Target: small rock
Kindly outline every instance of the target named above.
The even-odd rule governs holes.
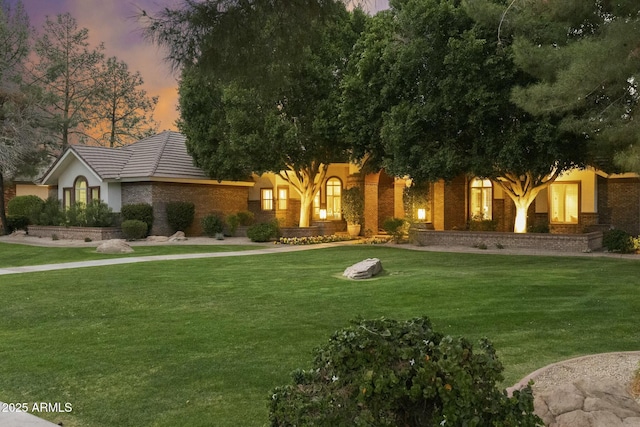
[[[167,242],[169,239],[169,237],[165,236],[148,236],[146,239],[146,241],[151,242]]]
[[[130,253],[134,252],[130,245],[125,241],[121,239],[111,239],[113,240],[108,240],[102,243],[96,248],[96,252],[101,253],[113,254],[126,253]]]
[[[180,241],[184,241],[187,240],[187,239],[184,232],[180,231],[177,231],[174,235],[170,236],[168,240],[170,242]]]
[[[25,230],[15,230],[9,235],[12,237],[26,237],[26,233],[27,234]]]
[[[343,276],[347,277],[351,279],[367,279],[372,277],[378,274],[382,271],[382,266],[381,261],[377,258],[368,258],[353,265],[345,269]]]

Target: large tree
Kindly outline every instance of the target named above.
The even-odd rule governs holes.
[[[347,160],[346,146],[340,138],[337,104],[340,98],[339,86],[347,59],[365,19],[363,12],[348,13],[344,4],[337,0],[324,1],[304,0],[294,4],[261,0],[247,2],[217,1],[202,3],[188,1],[181,11],[167,11],[149,25],[148,30],[155,41],[170,48],[169,58],[184,68],[180,85],[180,128],[187,137],[187,146],[197,165],[217,179],[241,179],[255,173],[270,171],[278,174],[300,194],[301,203],[299,226],[309,226],[312,201],[324,179],[329,163]]]
[[[391,11],[374,17],[368,30],[376,36],[365,36],[358,45],[344,87],[343,116],[367,125],[362,133],[346,126],[347,133],[360,150],[355,152],[366,157],[370,153],[394,175],[410,177],[417,182],[448,180],[462,174],[491,178],[500,185],[516,206],[515,232],[526,232],[526,210],[538,193],[556,179],[561,172],[580,164],[583,159],[583,145],[577,143],[574,134],[561,132],[552,119],[533,117],[510,102],[511,87],[531,80],[529,76],[517,70],[513,63],[510,46],[505,43],[499,44],[496,34],[500,16],[493,9],[465,7],[459,0],[391,0]]]
[[[111,147],[120,146],[131,143],[156,133],[157,125],[152,115],[159,97],[149,97],[145,90],[141,88],[144,82],[139,72],[132,73],[125,62],[119,60],[115,57],[110,57],[102,65],[95,98],[97,122],[96,127],[90,131],[99,144]]]
[[[11,179],[18,173],[33,173],[43,158],[43,144],[47,133],[40,132],[41,118],[37,108],[37,93],[22,84],[21,77],[25,71],[24,64],[29,53],[29,41],[30,35],[28,18],[20,1],[12,11],[4,0],[0,0],[0,219],[2,223],[2,234],[7,233],[7,221],[4,203],[4,184],[6,179]]]
[[[563,128],[582,133],[590,140],[596,162],[608,159],[612,153],[616,154],[617,167],[640,172],[640,131],[638,85],[640,74],[640,8],[636,0],[580,0],[516,0],[511,7],[503,10],[503,29],[516,34],[514,48],[516,63],[525,71],[535,76],[538,80],[514,90],[514,99],[517,104],[535,116],[551,116],[559,119]]]
[[[57,148],[64,149],[70,142],[85,141],[91,137],[86,131],[96,124],[96,110],[94,102],[98,93],[99,81],[101,74],[100,65],[104,58],[102,45],[92,49],[88,42],[88,28],[78,28],[77,20],[67,13],[59,15],[52,19],[48,17],[43,27],[41,36],[36,39],[35,48],[37,58],[33,73],[34,82],[42,87],[48,99],[46,111],[52,130],[57,137]]]

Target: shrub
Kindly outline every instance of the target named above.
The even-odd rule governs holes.
[[[275,220],[269,223],[261,223],[250,226],[247,230],[247,236],[254,242],[266,242],[278,237],[279,233],[279,229],[277,221]]]
[[[469,221],[468,226],[469,231],[496,231],[497,227],[497,221],[495,220],[482,219],[481,216],[476,215]]]
[[[237,229],[240,224],[240,220],[237,214],[232,214],[227,216],[226,221],[227,224],[229,228],[229,234],[234,235]]]
[[[122,222],[121,227],[124,236],[126,240],[134,240],[143,239],[146,237],[147,229],[147,223],[139,220],[126,220]]]
[[[435,426],[443,425],[508,426],[535,426],[543,424],[533,412],[533,396],[529,386],[509,397],[496,386],[502,379],[502,367],[491,344],[485,339],[475,349],[465,338],[455,338],[434,332],[428,319],[424,317],[402,322],[385,319],[356,321],[352,326],[336,332],[326,345],[316,350],[312,369],[293,371],[293,384],[274,389],[270,397],[270,420],[272,426],[312,425],[317,426]]]
[[[362,190],[358,187],[353,187],[343,191],[342,196],[342,214],[347,224],[360,224],[364,211],[364,198]]]
[[[400,218],[387,218],[383,223],[383,230],[392,237],[395,242],[398,243],[402,240],[404,234],[404,230],[405,220]]]
[[[207,216],[202,219],[202,227],[205,235],[209,237],[213,237],[223,232],[224,226],[224,220],[220,215],[216,214],[212,214]]]
[[[57,198],[49,197],[44,203],[43,208],[35,224],[46,226],[56,226],[63,225],[65,221],[65,216],[60,203]]]
[[[86,226],[86,221],[84,204],[80,202],[77,202],[72,204],[69,208],[64,211],[63,212],[65,220],[65,225],[70,226]]]
[[[630,253],[634,251],[634,242],[632,236],[628,233],[622,230],[617,229],[613,229],[608,231],[604,233],[603,238],[603,246],[606,247],[609,252]]]
[[[97,200],[93,200],[84,206],[83,205],[84,213],[85,226],[92,227],[109,227],[113,226],[115,219],[112,209],[104,202]]]
[[[191,202],[179,202],[169,202],[166,207],[167,219],[169,225],[173,232],[181,231],[185,231],[193,222],[195,214],[195,205]]]
[[[17,196],[10,200],[7,205],[7,214],[10,216],[19,216],[26,217],[31,225],[36,223],[45,203],[40,197],[33,195],[26,195],[24,196]]]
[[[151,232],[152,227],[154,218],[153,215],[153,208],[151,204],[143,203],[138,203],[136,204],[127,204],[122,206],[121,211],[122,220],[137,220],[142,221],[146,223],[148,228],[148,232]]]
[[[6,233],[11,233],[16,230],[23,230],[27,231],[30,221],[27,216],[19,215],[6,215],[7,222]]]
[[[239,224],[239,225],[244,226],[248,226],[253,225],[254,221],[254,213],[249,211],[241,211],[236,214],[238,218]]]
[[[533,233],[549,233],[550,231],[549,224],[545,223],[538,223],[532,225],[528,227],[528,232]]]

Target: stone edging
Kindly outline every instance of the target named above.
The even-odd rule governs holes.
[[[506,389],[508,395],[511,396],[514,391],[524,388],[531,380],[535,381],[535,379],[547,371],[559,366],[574,362],[578,362],[600,356],[622,355],[639,356],[640,358],[640,351],[628,351],[624,352],[616,352],[602,353],[583,356],[578,357],[557,362],[538,369],[522,379],[514,385]]]

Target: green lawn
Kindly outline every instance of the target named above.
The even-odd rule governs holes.
[[[355,316],[403,318],[429,315],[437,331],[476,339],[487,335],[494,343],[505,368],[505,387],[545,364],[583,354],[640,349],[639,309],[640,263],[636,260],[589,258],[569,258],[419,252],[389,247],[352,245],[311,251],[230,258],[145,263],[0,277],[0,400],[7,402],[71,402],[74,411],[69,414],[44,414],[45,418],[71,426],[260,426],[268,424],[266,404],[270,388],[289,382],[289,372],[297,367],[310,367],[312,350]],[[387,272],[381,277],[366,281],[350,281],[340,278],[343,268],[366,257],[380,257]]]
[[[33,265],[50,264],[120,257],[148,256],[193,253],[207,253],[261,249],[261,245],[168,245],[146,246],[133,246],[134,252],[129,254],[107,254],[97,253],[95,247],[42,247],[4,243],[0,243],[0,268]]]

